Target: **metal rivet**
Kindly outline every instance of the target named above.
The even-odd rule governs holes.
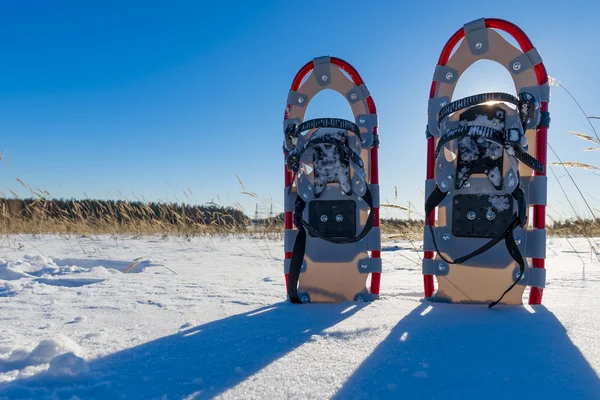
[[[453,174],[449,174],[451,175],[448,175],[448,179],[453,180],[454,179],[454,175]]]
[[[480,50],[483,46],[484,45],[480,42],[478,42],[475,44],[475,48],[478,50]]]
[[[356,301],[359,302],[364,302],[364,300],[362,296],[357,296]]]
[[[493,155],[489,157],[491,158],[489,159],[493,160],[497,160],[499,157],[495,155]]]
[[[467,218],[470,220],[474,220],[476,217],[476,213],[473,211],[469,211],[467,214]]]
[[[356,185],[360,184],[360,181],[358,180],[356,181],[355,182]]]
[[[309,185],[306,187],[310,190],[312,190],[312,186],[310,185]]]
[[[454,76],[452,72],[448,72],[446,75],[446,79],[449,80],[451,80]]]
[[[518,245],[522,244],[521,243],[521,238],[517,236],[515,238],[515,243]]]
[[[491,220],[495,219],[496,215],[493,211],[488,211],[486,214],[486,218],[489,220]]]
[[[512,67],[513,69],[513,70],[517,71],[521,69],[521,63],[519,62],[515,62]]]
[[[362,269],[366,269],[368,266],[366,262],[361,262],[360,266]]]
[[[326,75],[322,75],[321,79],[323,80],[321,81],[325,81],[324,82],[328,80],[328,76]]]
[[[336,221],[338,222],[342,222],[343,220],[343,216],[340,214],[339,213],[336,217]]]
[[[446,266],[444,264],[440,263],[438,266],[438,270],[440,271],[444,271],[446,270]]]
[[[465,182],[463,186],[466,188],[469,188],[471,186],[470,182]]]
[[[509,179],[508,186],[509,184],[509,188],[510,187],[514,186],[515,182],[515,180],[513,179]]]
[[[442,236],[443,238],[443,240],[450,240],[451,237],[450,234],[447,233]]]
[[[323,222],[327,222],[328,220],[328,219],[327,215],[321,215],[320,219],[322,223]]]
[[[359,123],[364,124],[366,121],[367,120],[363,117],[362,117],[360,118],[359,119]]]
[[[362,197],[357,197],[357,198],[358,201],[362,201],[363,200]]]
[[[440,106],[443,107],[447,104],[445,100],[443,100],[440,102]]]
[[[362,143],[366,143],[367,139],[366,138],[362,138]]]
[[[350,96],[351,100],[355,100],[357,99],[357,95],[356,93],[352,93]]]
[[[518,280],[519,278],[520,271],[518,269],[515,273],[515,280]],[[523,273],[520,278],[521,280],[525,279],[525,273]]]
[[[306,198],[309,196],[305,193],[304,192],[302,196],[305,198]]]
[[[441,187],[443,188],[447,188],[448,186],[447,182],[446,181],[442,181],[441,183]]]
[[[308,303],[309,299],[307,296],[303,296],[301,300],[303,303]]]
[[[304,102],[304,98],[302,97],[298,97],[297,102],[301,104]]]

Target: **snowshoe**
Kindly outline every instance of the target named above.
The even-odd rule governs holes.
[[[423,271],[426,297],[431,300],[458,303],[520,304],[526,287],[531,286],[529,304],[540,304],[545,283],[544,261],[546,248],[545,207],[547,199],[546,163],[549,90],[548,77],[540,56],[526,35],[512,23],[497,19],[479,19],[467,24],[453,35],[443,50],[435,69],[428,108],[427,145],[427,167]],[[484,93],[457,100],[452,98],[458,80],[468,67],[482,59],[494,60],[504,66],[512,76],[517,96],[504,93]],[[497,30],[504,31],[515,38],[521,49],[509,43]],[[438,288],[435,292],[433,276],[437,278]]]
[[[344,60],[326,56],[316,58],[304,66],[296,75],[289,92],[283,124],[285,163],[285,223],[284,244],[285,258],[284,267],[288,297],[292,303],[360,301],[370,301],[378,297],[381,270],[380,247],[378,167],[378,144],[376,107],[367,87],[356,70]],[[304,121],[306,110],[312,98],[325,88],[335,90],[348,100],[354,116],[354,121],[332,118],[321,118]],[[370,288],[366,284],[370,276]]]

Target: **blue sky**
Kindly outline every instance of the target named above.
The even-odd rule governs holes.
[[[410,2],[319,1],[203,2],[108,1],[95,3],[75,1],[37,2],[5,2],[0,8],[0,151],[6,149],[5,159],[0,166],[0,191],[9,196],[8,188],[23,196],[28,194],[15,178],[50,192],[55,197],[117,198],[121,197],[201,203],[212,200],[227,205],[239,202],[252,215],[257,200],[241,193],[237,173],[248,190],[273,201],[275,211],[280,211],[283,182],[281,121],[289,86],[297,70],[314,56],[331,55],[346,59],[358,69],[374,96],[380,116],[380,178],[383,198],[393,201],[395,185],[398,189],[397,203],[412,202],[421,213],[423,199],[419,192],[425,177],[425,128],[428,92],[435,63],[446,40],[465,23],[484,16],[508,19],[523,28],[543,56],[550,75],[560,80],[592,115],[600,113],[593,87],[600,60],[598,48],[600,4],[594,1],[545,1],[542,8],[531,2],[518,6],[511,3],[434,1]],[[591,133],[586,121],[564,91],[554,87],[551,104],[552,122],[549,140],[563,159],[600,164],[597,153],[581,152],[588,144],[567,134],[568,129]],[[482,63],[469,72],[469,80],[459,83],[461,94],[510,89],[507,73],[490,63]],[[324,93],[309,106],[309,116],[351,116],[340,96]],[[581,171],[571,171],[592,202],[600,202],[597,176]],[[569,216],[562,194],[551,176],[550,203],[553,216]],[[560,170],[555,170],[571,195],[574,191]]]

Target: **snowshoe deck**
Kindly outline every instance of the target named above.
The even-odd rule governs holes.
[[[540,304],[545,280],[544,262],[546,245],[545,216],[546,194],[546,138],[549,121],[548,107],[549,97],[548,77],[539,54],[525,34],[516,26],[506,21],[495,19],[480,19],[469,23],[453,35],[445,47],[435,69],[429,100],[427,138],[426,224],[424,234],[425,255],[423,265],[425,296],[432,300],[459,303],[521,304],[525,286],[531,286],[529,304]],[[517,96],[501,93],[486,93],[454,101],[452,97],[458,80],[468,67],[482,59],[495,61],[507,68],[513,79]],[[509,43],[496,29],[505,31],[516,39],[521,49]],[[433,275],[437,278],[438,288],[434,293]],[[533,219],[529,210],[533,205]]]
[[[380,251],[377,118],[376,108],[368,89],[355,69],[343,60],[329,56],[316,58],[304,66],[295,77],[289,92],[283,125],[286,167],[285,174],[285,226],[284,241],[285,261],[284,266],[288,296],[292,303],[360,301],[369,301],[378,297],[381,268]],[[354,116],[354,122],[330,117],[304,121],[306,110],[312,98],[325,88],[335,90],[348,100]],[[370,276],[370,288],[366,284]]]

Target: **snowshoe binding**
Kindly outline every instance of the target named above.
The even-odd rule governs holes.
[[[423,271],[426,297],[432,300],[458,303],[521,304],[526,285],[531,287],[529,304],[540,304],[545,283],[544,263],[546,246],[545,207],[547,199],[546,160],[549,90],[548,77],[540,55],[523,32],[510,22],[497,19],[480,19],[469,23],[453,35],[445,47],[435,69],[428,108],[427,147],[427,168]],[[517,96],[504,93],[484,93],[457,100],[452,99],[457,82],[468,67],[482,59],[494,60],[504,66],[512,76]],[[497,30],[505,31],[516,39],[521,49],[509,43]],[[434,293],[433,275],[437,278],[438,288]],[[533,219],[529,208],[533,206]]]
[[[297,74],[289,92],[283,125],[284,134],[285,174],[285,231],[284,235],[285,261],[284,266],[288,297],[292,303],[360,301],[370,301],[378,297],[381,268],[380,251],[377,120],[376,107],[368,90],[357,71],[344,60],[327,56],[316,58],[305,65]],[[315,95],[325,89],[335,90],[348,100],[354,116],[354,121],[332,118],[322,118],[304,121],[307,107]],[[370,288],[366,284],[370,276]]]

